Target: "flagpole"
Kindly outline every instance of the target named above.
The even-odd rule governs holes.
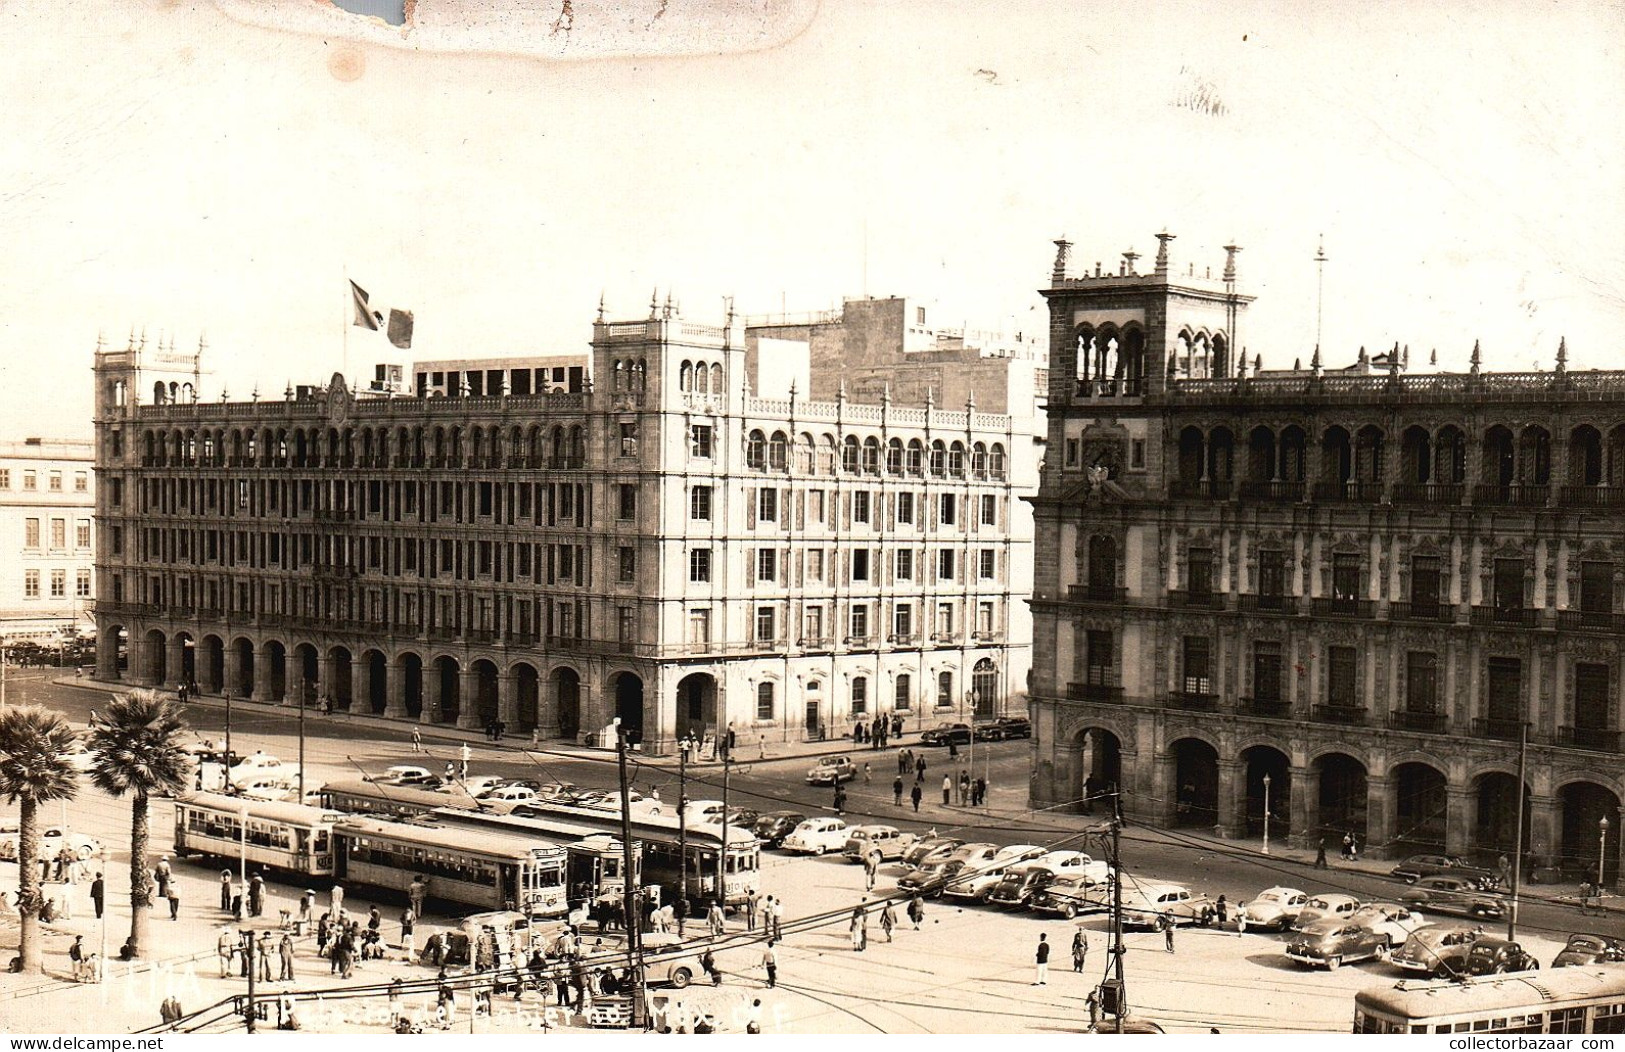
[[[345,298],[345,305],[341,313],[341,326],[343,343],[342,358],[343,375],[348,376],[348,345],[349,313],[353,306],[354,295],[351,291],[346,266],[342,269],[344,278],[342,285]]]

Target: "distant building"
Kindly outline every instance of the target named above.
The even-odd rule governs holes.
[[[55,642],[89,624],[90,603],[94,596],[93,559],[94,467],[91,442],[37,437],[0,443],[0,550],[6,553],[4,574],[0,576],[0,642],[22,641]]]

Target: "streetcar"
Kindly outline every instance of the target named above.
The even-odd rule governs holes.
[[[1486,1032],[1509,1033],[1625,1033],[1625,967],[1610,964],[1536,972],[1493,975],[1466,979],[1417,982],[1406,980],[1393,985],[1366,989],[1356,993],[1353,1033],[1397,1034]]]
[[[488,911],[514,909],[534,918],[563,916],[569,910],[565,889],[567,849],[523,833],[495,828],[446,827],[432,822],[403,822],[352,816],[339,821],[334,828],[335,850],[334,877],[340,881],[408,895],[414,878],[421,875],[428,881],[428,897],[444,903],[478,908]]]
[[[446,793],[416,787],[361,780],[327,782],[320,791],[322,801],[326,807],[349,814],[404,818],[411,818],[445,809],[478,811],[481,804],[464,792]]]
[[[179,857],[198,855],[234,860],[245,859],[257,866],[313,877],[331,877],[334,873],[332,829],[343,816],[331,810],[295,803],[267,801],[210,793],[188,793],[175,800],[174,853]]]

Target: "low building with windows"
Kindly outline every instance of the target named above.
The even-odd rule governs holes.
[[[88,627],[93,589],[93,528],[94,490],[92,444],[87,441],[34,437],[0,443],[0,535],[9,554],[0,588],[0,643],[23,641],[55,643]]]
[[[1625,501],[1625,373],[1568,371],[1563,347],[1551,372],[1487,373],[1476,345],[1468,373],[1411,374],[1402,348],[1331,371],[1315,349],[1308,368],[1272,372],[1230,352],[1251,297],[1238,292],[1234,247],[1218,279],[1178,273],[1166,234],[1150,275],[1127,256],[1117,273],[1075,275],[1063,241],[1045,295],[1051,310],[1050,448],[1036,504],[1034,704],[1039,744],[1032,786],[1034,806],[1062,806],[1117,783],[1130,813],[1153,823],[1216,828],[1223,833],[1339,843],[1346,833],[1389,855],[1440,847],[1494,864],[1513,851],[1520,798],[1529,858],[1578,880],[1603,861],[1612,882],[1620,855],[1625,654],[1625,549],[1617,522]],[[1519,736],[1527,736],[1527,779],[1518,787]]]
[[[98,565],[106,583],[95,614],[104,639],[98,674],[283,704],[324,696],[350,712],[475,727],[500,719],[514,732],[597,737],[618,716],[653,751],[684,735],[735,734],[746,746],[850,734],[856,722],[900,712],[910,725],[1024,712],[1029,655],[1024,603],[1032,562],[1025,495],[1037,485],[1032,439],[1001,412],[890,400],[809,399],[792,388],[773,398],[750,390],[743,323],[694,324],[669,305],[634,321],[597,320],[587,374],[572,381],[568,357],[417,363],[404,398],[388,386],[352,393],[341,376],[264,401],[140,403],[140,393],[170,379],[134,345],[97,353]],[[810,353],[782,340],[774,361]]]

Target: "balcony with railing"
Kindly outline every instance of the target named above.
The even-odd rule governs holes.
[[[1175,608],[1208,609],[1222,609],[1224,605],[1224,597],[1221,593],[1210,591],[1200,591],[1174,590],[1167,593],[1168,606]]]
[[[1166,707],[1185,711],[1206,712],[1215,712],[1218,707],[1218,696],[1212,693],[1188,691],[1173,691],[1166,696]]]
[[[1242,697],[1239,701],[1237,713],[1249,716],[1278,719],[1290,718],[1292,705],[1286,699],[1272,698]]]
[[[1312,705],[1311,714],[1313,721],[1321,723],[1358,726],[1366,723],[1367,711],[1364,707],[1344,704]]]
[[[1242,481],[1238,492],[1242,501],[1286,503],[1302,502],[1305,492],[1305,484],[1300,481],[1295,482],[1273,481]]]
[[[1177,480],[1170,485],[1170,497],[1174,499],[1211,499],[1224,500],[1230,497],[1233,486],[1232,480]]]
[[[1560,488],[1559,497],[1562,504],[1569,505],[1595,507],[1625,507],[1625,487],[1600,485],[1565,485]]]
[[[1079,603],[1093,603],[1116,604],[1124,602],[1126,598],[1126,588],[1089,583],[1069,585],[1067,591],[1067,597],[1070,602]]]
[[[1548,503],[1552,488],[1548,485],[1484,485],[1480,484],[1473,487],[1473,501],[1475,505],[1498,506],[1542,506]]]
[[[1112,704],[1121,704],[1123,700],[1123,687],[1114,685],[1082,682],[1070,682],[1067,688],[1067,696],[1068,700]]]
[[[1313,499],[1318,502],[1341,503],[1377,503],[1382,500],[1384,488],[1383,484],[1379,482],[1328,481],[1314,483],[1312,490]]]
[[[1077,381],[1076,396],[1080,398],[1092,399],[1097,398],[1134,398],[1142,395],[1142,380],[1136,377],[1126,378],[1081,378]]]
[[[1388,729],[1437,734],[1445,733],[1448,723],[1448,718],[1444,713],[1424,711],[1408,711],[1403,710],[1388,713],[1387,718]]]
[[[1415,483],[1398,483],[1392,487],[1392,498],[1395,503],[1451,506],[1460,504],[1465,494],[1465,486],[1461,484]]]
[[[1521,720],[1501,718],[1475,718],[1472,722],[1472,733],[1473,737],[1509,741],[1519,741],[1520,733],[1525,724]]]
[[[1557,626],[1562,629],[1610,633],[1618,633],[1625,632],[1625,615],[1602,611],[1572,610],[1562,610],[1557,612]]]
[[[1475,626],[1492,627],[1511,627],[1534,628],[1538,623],[1538,611],[1533,608],[1521,607],[1475,606],[1471,608],[1471,624]]]
[[[1618,754],[1625,751],[1625,737],[1621,731],[1602,728],[1584,728],[1569,726],[1560,726],[1555,743],[1560,746],[1585,750]]]
[[[1429,602],[1396,601],[1390,604],[1390,619],[1397,621],[1447,623],[1454,622],[1455,610],[1453,605],[1436,601]]]
[[[1273,613],[1289,615],[1295,615],[1297,611],[1297,599],[1293,596],[1274,594],[1256,594],[1246,593],[1238,596],[1238,608],[1244,612]]]
[[[1316,617],[1332,617],[1370,620],[1373,616],[1375,605],[1372,600],[1341,597],[1316,597],[1311,599],[1311,614]]]

